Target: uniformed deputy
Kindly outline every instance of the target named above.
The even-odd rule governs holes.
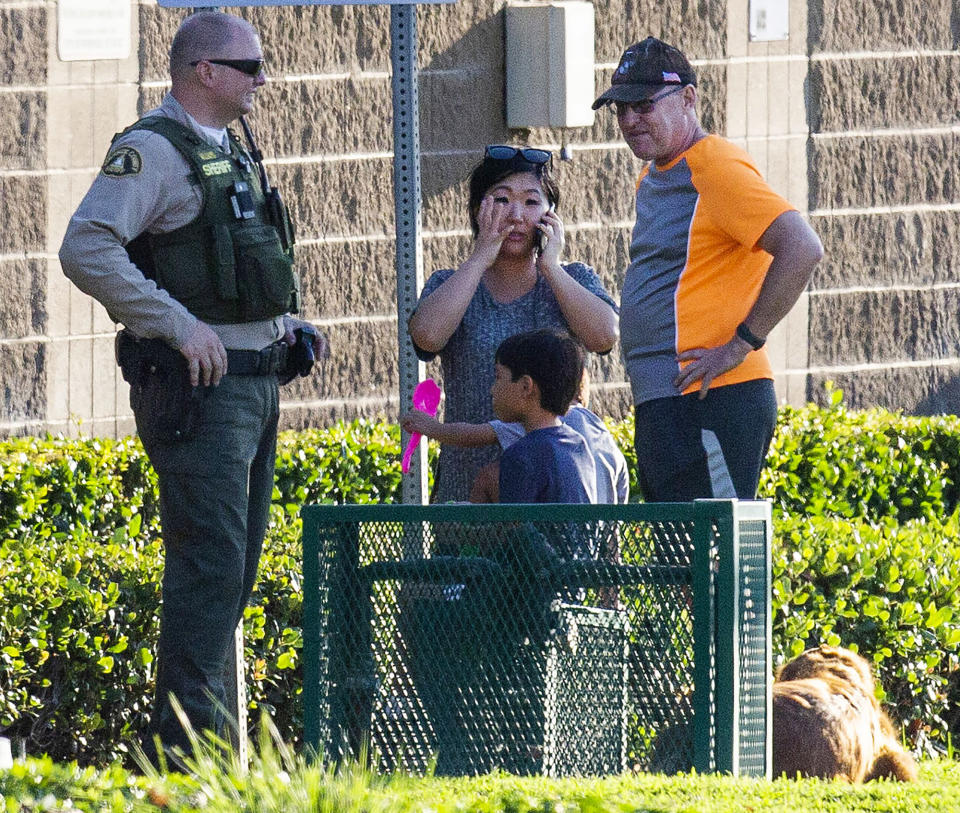
[[[270,206],[253,161],[226,126],[251,110],[256,91],[265,84],[261,44],[254,27],[237,16],[205,11],[186,18],[173,39],[170,56],[171,91],[159,106],[115,138],[100,172],[70,222],[59,256],[66,276],[104,305],[112,319],[123,324],[117,354],[131,388],[131,403],[141,439],[159,478],[165,564],[155,706],[144,748],[155,760],[154,734],[167,750],[178,745],[188,752],[189,742],[167,698],[174,694],[196,730],[222,731],[226,698],[223,677],[235,629],[252,590],[266,528],[273,485],[278,408],[278,379],[302,322],[287,315],[298,306],[299,286],[292,268],[291,232],[282,206]],[[311,350],[325,355],[325,341],[316,335]]]

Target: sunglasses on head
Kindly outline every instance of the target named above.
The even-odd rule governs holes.
[[[189,64],[196,67],[202,60],[214,64],[226,66],[252,77],[257,77],[263,72],[264,66],[264,60],[260,59],[207,59],[193,61]]]
[[[530,164],[537,165],[546,165],[551,159],[552,155],[550,151],[536,148],[519,148],[508,145],[488,145],[485,150],[485,157],[495,160],[504,161],[512,161],[518,158]]]

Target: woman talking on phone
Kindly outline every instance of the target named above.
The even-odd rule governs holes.
[[[590,352],[605,353],[612,349],[618,337],[618,309],[593,269],[579,262],[560,262],[565,240],[563,223],[556,210],[560,192],[551,172],[551,154],[548,150],[497,145],[486,147],[484,158],[471,174],[469,184],[469,215],[474,237],[471,253],[458,268],[437,271],[429,278],[407,327],[418,355],[424,362],[440,355],[445,393],[445,422],[482,422],[493,418],[490,391],[494,375],[494,352],[503,340],[519,332],[548,327],[565,329],[578,338]],[[498,446],[467,450],[447,445],[441,449],[432,502],[466,501],[473,478],[481,467],[498,456]]]

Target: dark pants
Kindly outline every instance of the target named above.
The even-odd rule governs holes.
[[[165,553],[155,706],[144,746],[149,757],[154,758],[153,736],[158,734],[165,749],[178,745],[190,754],[189,740],[168,699],[171,692],[177,699],[194,729],[223,733],[227,697],[224,682],[225,665],[232,662],[233,636],[253,587],[269,514],[273,486],[278,415],[279,411],[277,376],[227,376],[207,395],[197,435],[187,441],[165,442],[154,436],[149,402],[134,405],[137,427],[160,483],[160,507]]]
[[[773,382],[767,378],[711,389],[702,401],[697,393],[645,402],[635,407],[635,440],[641,493],[647,502],[666,502],[689,501],[700,498],[724,498],[755,499],[761,469],[775,428],[777,407]]]

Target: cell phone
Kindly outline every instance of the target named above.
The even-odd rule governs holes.
[[[545,250],[548,240],[546,233],[539,227],[536,229],[537,245],[538,245],[537,252],[538,254],[542,254]],[[552,203],[547,211],[551,212],[554,211],[555,207]]]
[[[536,229],[537,249],[537,255],[542,254],[545,250],[548,240],[546,233],[539,227]]]

